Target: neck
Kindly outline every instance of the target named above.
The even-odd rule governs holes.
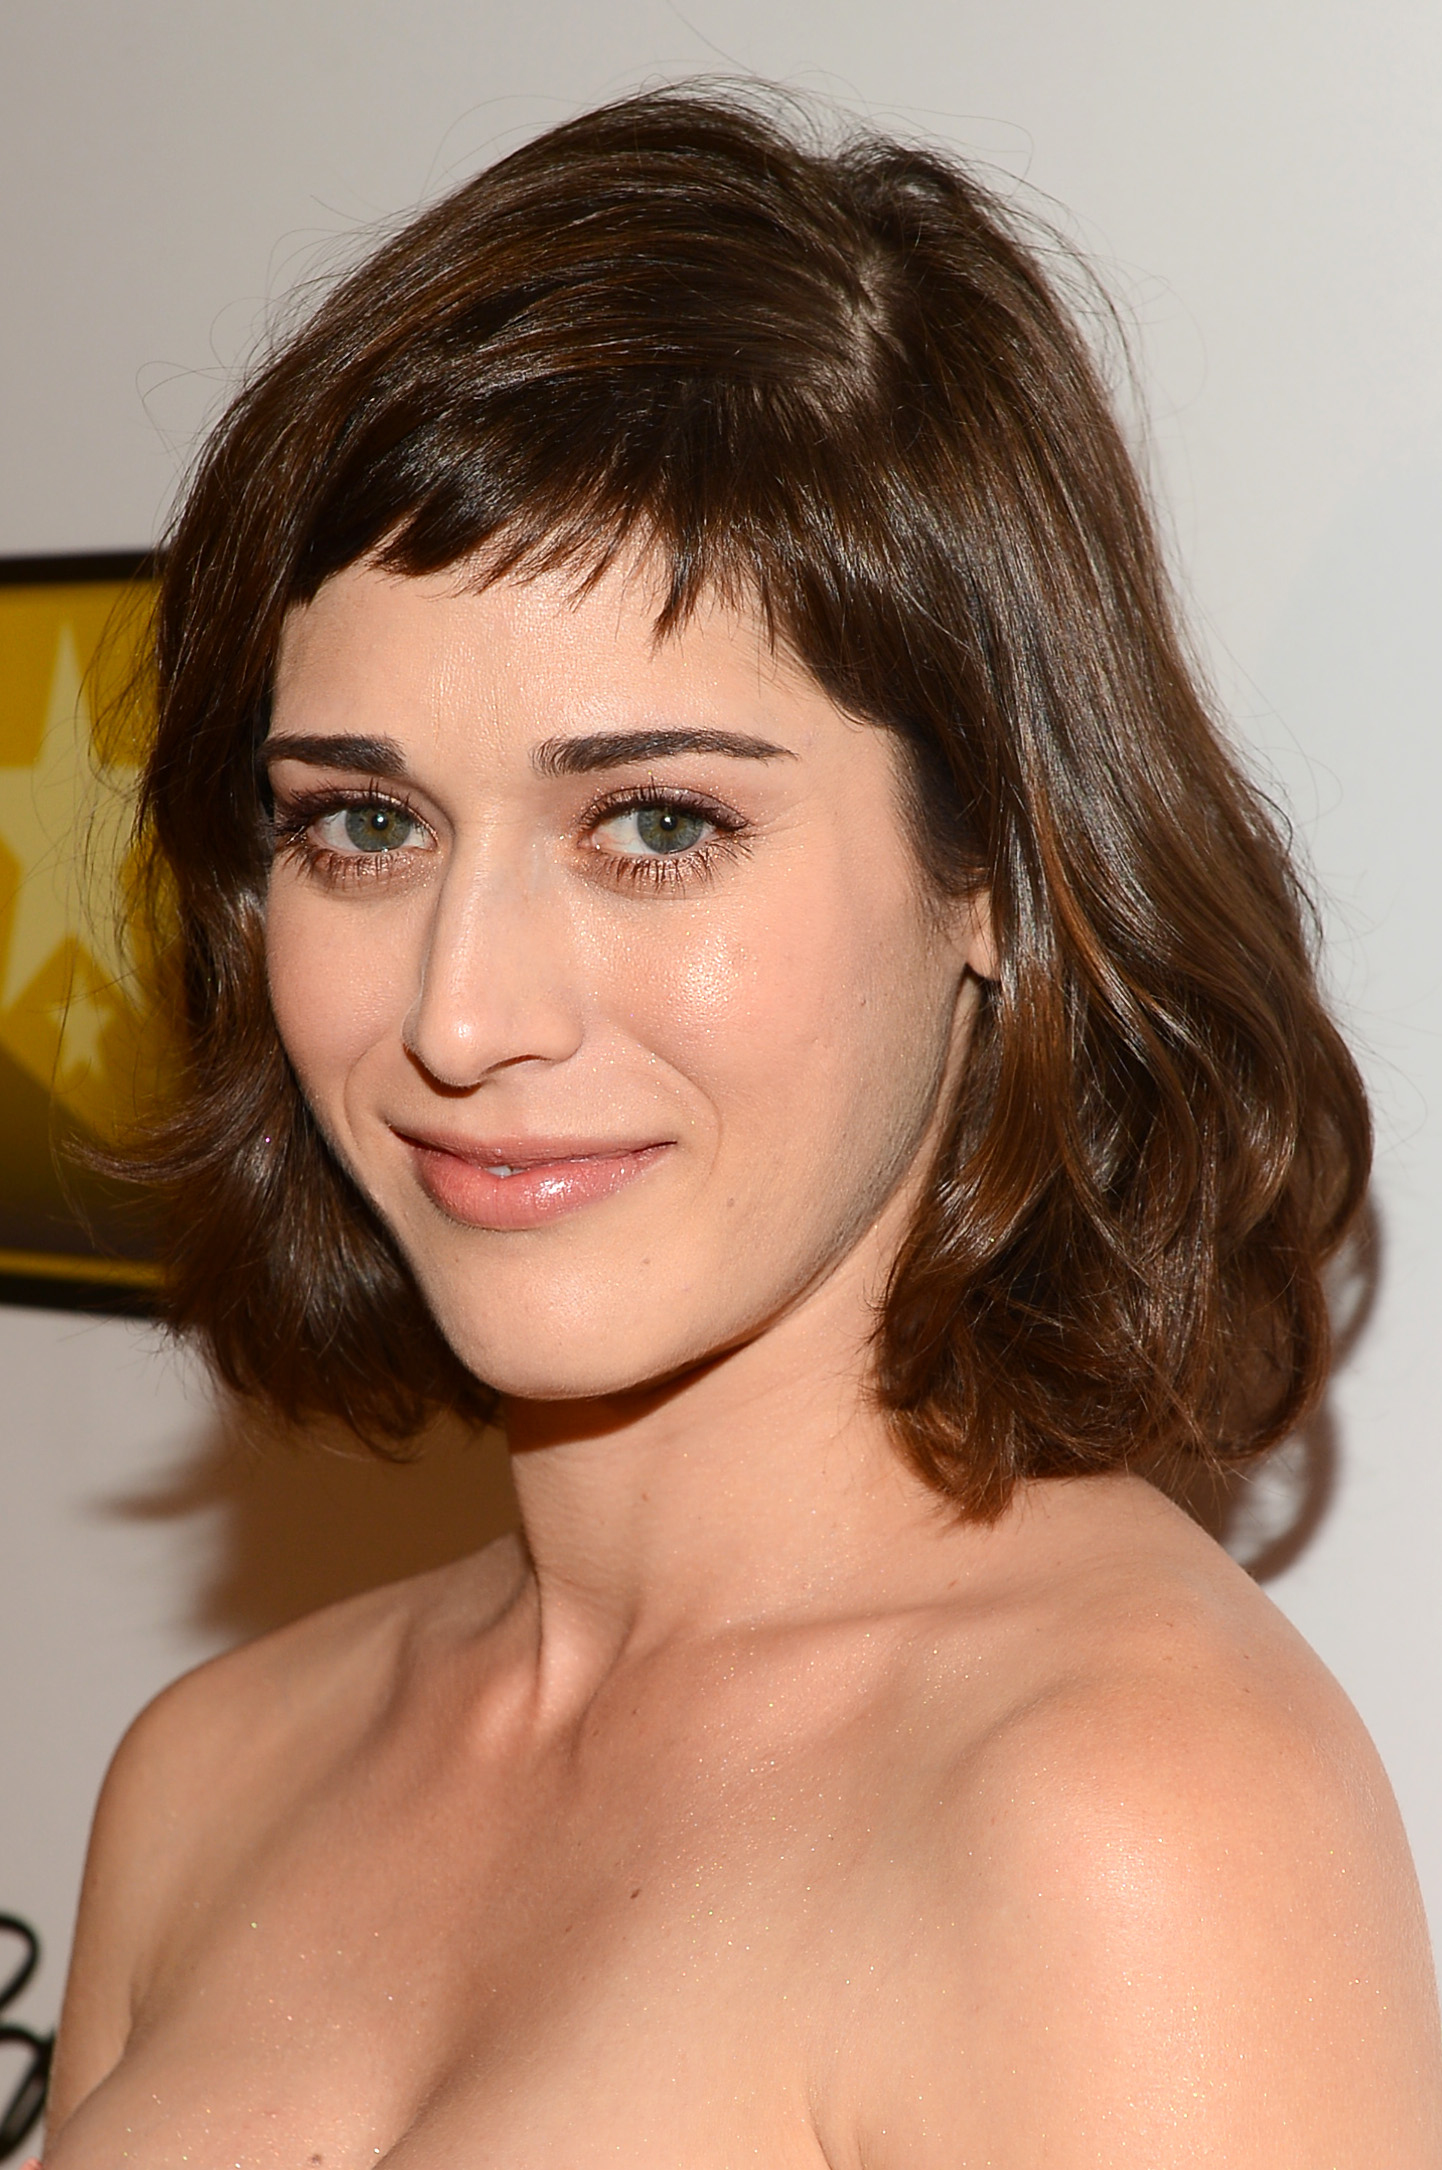
[[[886,1604],[900,1575],[916,1576],[916,1544],[954,1553],[957,1521],[904,1463],[882,1414],[867,1403],[867,1347],[875,1313],[845,1269],[767,1331],[662,1389],[591,1401],[511,1404],[507,1414],[517,1491],[539,1608],[541,1670],[561,1693],[588,1694],[621,1657],[670,1639],[865,1610]]]

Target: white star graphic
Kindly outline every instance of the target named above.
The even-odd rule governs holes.
[[[18,862],[19,885],[0,990],[0,1010],[9,1010],[67,941],[73,939],[96,965],[98,981],[113,985],[128,973],[130,960],[118,908],[118,880],[129,837],[129,790],[138,771],[118,764],[97,770],[90,758],[90,716],[71,627],[59,631],[42,747],[32,767],[0,767],[0,838]],[[93,890],[95,909],[87,914],[85,890]]]

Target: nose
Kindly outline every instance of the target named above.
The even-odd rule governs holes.
[[[514,865],[490,863],[485,855],[453,862],[441,884],[420,962],[417,989],[401,1030],[407,1052],[435,1084],[453,1091],[472,1089],[498,1069],[523,1062],[559,1063],[576,1054],[585,1032],[585,1012],[564,905],[544,881],[526,882]]]

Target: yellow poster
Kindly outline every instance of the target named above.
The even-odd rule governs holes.
[[[135,868],[130,839],[146,698],[141,666],[151,592],[134,559],[0,561],[0,1296],[22,1283],[54,1288],[56,1298],[142,1290],[154,1280],[139,1209],[120,1187],[77,1163],[72,1148],[110,1140],[131,1123],[157,1088],[162,1054],[144,991],[143,937],[131,907]]]

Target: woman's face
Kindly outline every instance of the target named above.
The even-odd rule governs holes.
[[[268,751],[280,839],[268,901],[268,964],[278,1025],[313,1109],[339,1156],[396,1235],[449,1341],[477,1375],[508,1394],[541,1398],[605,1394],[664,1377],[756,1335],[809,1299],[876,1236],[877,1218],[909,1188],[960,1059],[984,949],[975,912],[938,913],[919,876],[888,732],[847,719],[800,670],[773,655],[753,620],[715,605],[659,642],[647,579],[613,571],[581,598],[559,576],[466,591],[455,574],[406,579],[359,567],[336,577],[287,624]]]

